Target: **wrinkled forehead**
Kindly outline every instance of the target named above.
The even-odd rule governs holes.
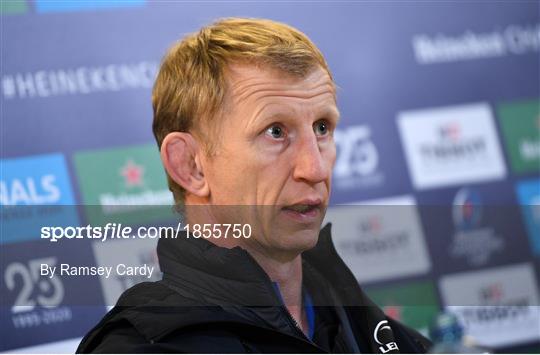
[[[227,100],[230,105],[235,106],[240,104],[249,102],[253,103],[258,100],[276,97],[282,98],[289,97],[294,98],[307,99],[316,97],[325,99],[327,105],[336,105],[336,90],[335,85],[327,71],[319,66],[315,66],[304,76],[290,74],[282,70],[263,65],[247,64],[240,64],[236,63],[228,65],[226,72],[227,90]]]

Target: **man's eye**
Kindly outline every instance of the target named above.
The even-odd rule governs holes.
[[[319,121],[315,123],[314,128],[314,132],[318,135],[322,136],[328,134],[328,124],[324,121]]]
[[[273,125],[266,129],[266,134],[270,135],[271,137],[276,139],[283,138],[284,136],[284,131],[282,127],[278,125]]]

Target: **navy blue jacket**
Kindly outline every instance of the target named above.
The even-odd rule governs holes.
[[[329,225],[322,229],[316,247],[303,253],[303,287],[310,294],[316,317],[314,338],[310,339],[301,331],[287,310],[269,277],[251,256],[242,248],[225,249],[202,239],[180,237],[176,239],[160,238],[158,245],[158,255],[161,269],[164,275],[162,281],[141,283],[126,291],[120,298],[116,306],[84,338],[78,348],[77,353],[318,353],[425,353],[431,344],[427,339],[417,332],[389,318],[364,294],[353,275],[338,255],[332,243]]]

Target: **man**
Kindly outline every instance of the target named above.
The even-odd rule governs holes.
[[[192,226],[210,225],[211,238],[198,238],[186,233],[175,238],[163,235],[158,244],[158,256],[164,280],[154,283],[142,283],[125,292],[114,309],[83,340],[77,352],[138,353],[142,352],[235,353],[253,352],[288,353],[327,352],[366,353],[425,352],[430,343],[419,334],[390,319],[365,296],[332,245],[329,225],[320,230],[330,195],[331,176],[336,154],[333,132],[339,120],[334,82],[322,54],[304,34],[286,25],[266,20],[244,19],[225,19],[203,29],[174,46],[164,58],[153,92],[154,130],[171,190],[186,223]],[[233,237],[226,228],[228,224],[244,226],[242,237]]]

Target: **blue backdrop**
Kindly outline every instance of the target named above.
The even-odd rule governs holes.
[[[343,118],[336,136],[338,152],[329,217],[341,233],[336,245],[361,283],[388,314],[423,331],[437,310],[446,308],[457,313],[467,330],[478,342],[504,351],[540,350],[539,272],[540,260],[540,16],[539,1],[367,2],[202,2],[133,0],[93,1],[1,0],[1,159],[0,202],[2,206],[0,350],[45,351],[72,351],[79,338],[96,323],[123,290],[139,280],[131,277],[123,280],[43,278],[35,268],[40,262],[102,264],[126,252],[114,242],[106,246],[88,241],[52,244],[39,238],[39,225],[84,225],[118,218],[141,224],[172,220],[164,209],[106,211],[102,208],[112,197],[116,201],[170,201],[152,134],[151,88],[161,57],[172,43],[218,18],[236,16],[271,18],[292,25],[306,33],[324,53],[338,85],[338,103]],[[135,262],[155,260],[152,243],[134,246]],[[362,204],[387,206],[367,212],[351,210],[337,205]],[[486,306],[496,305],[508,312],[485,313]],[[390,258],[396,262],[393,268],[383,263]],[[514,305],[521,305],[522,312],[510,312]]]

